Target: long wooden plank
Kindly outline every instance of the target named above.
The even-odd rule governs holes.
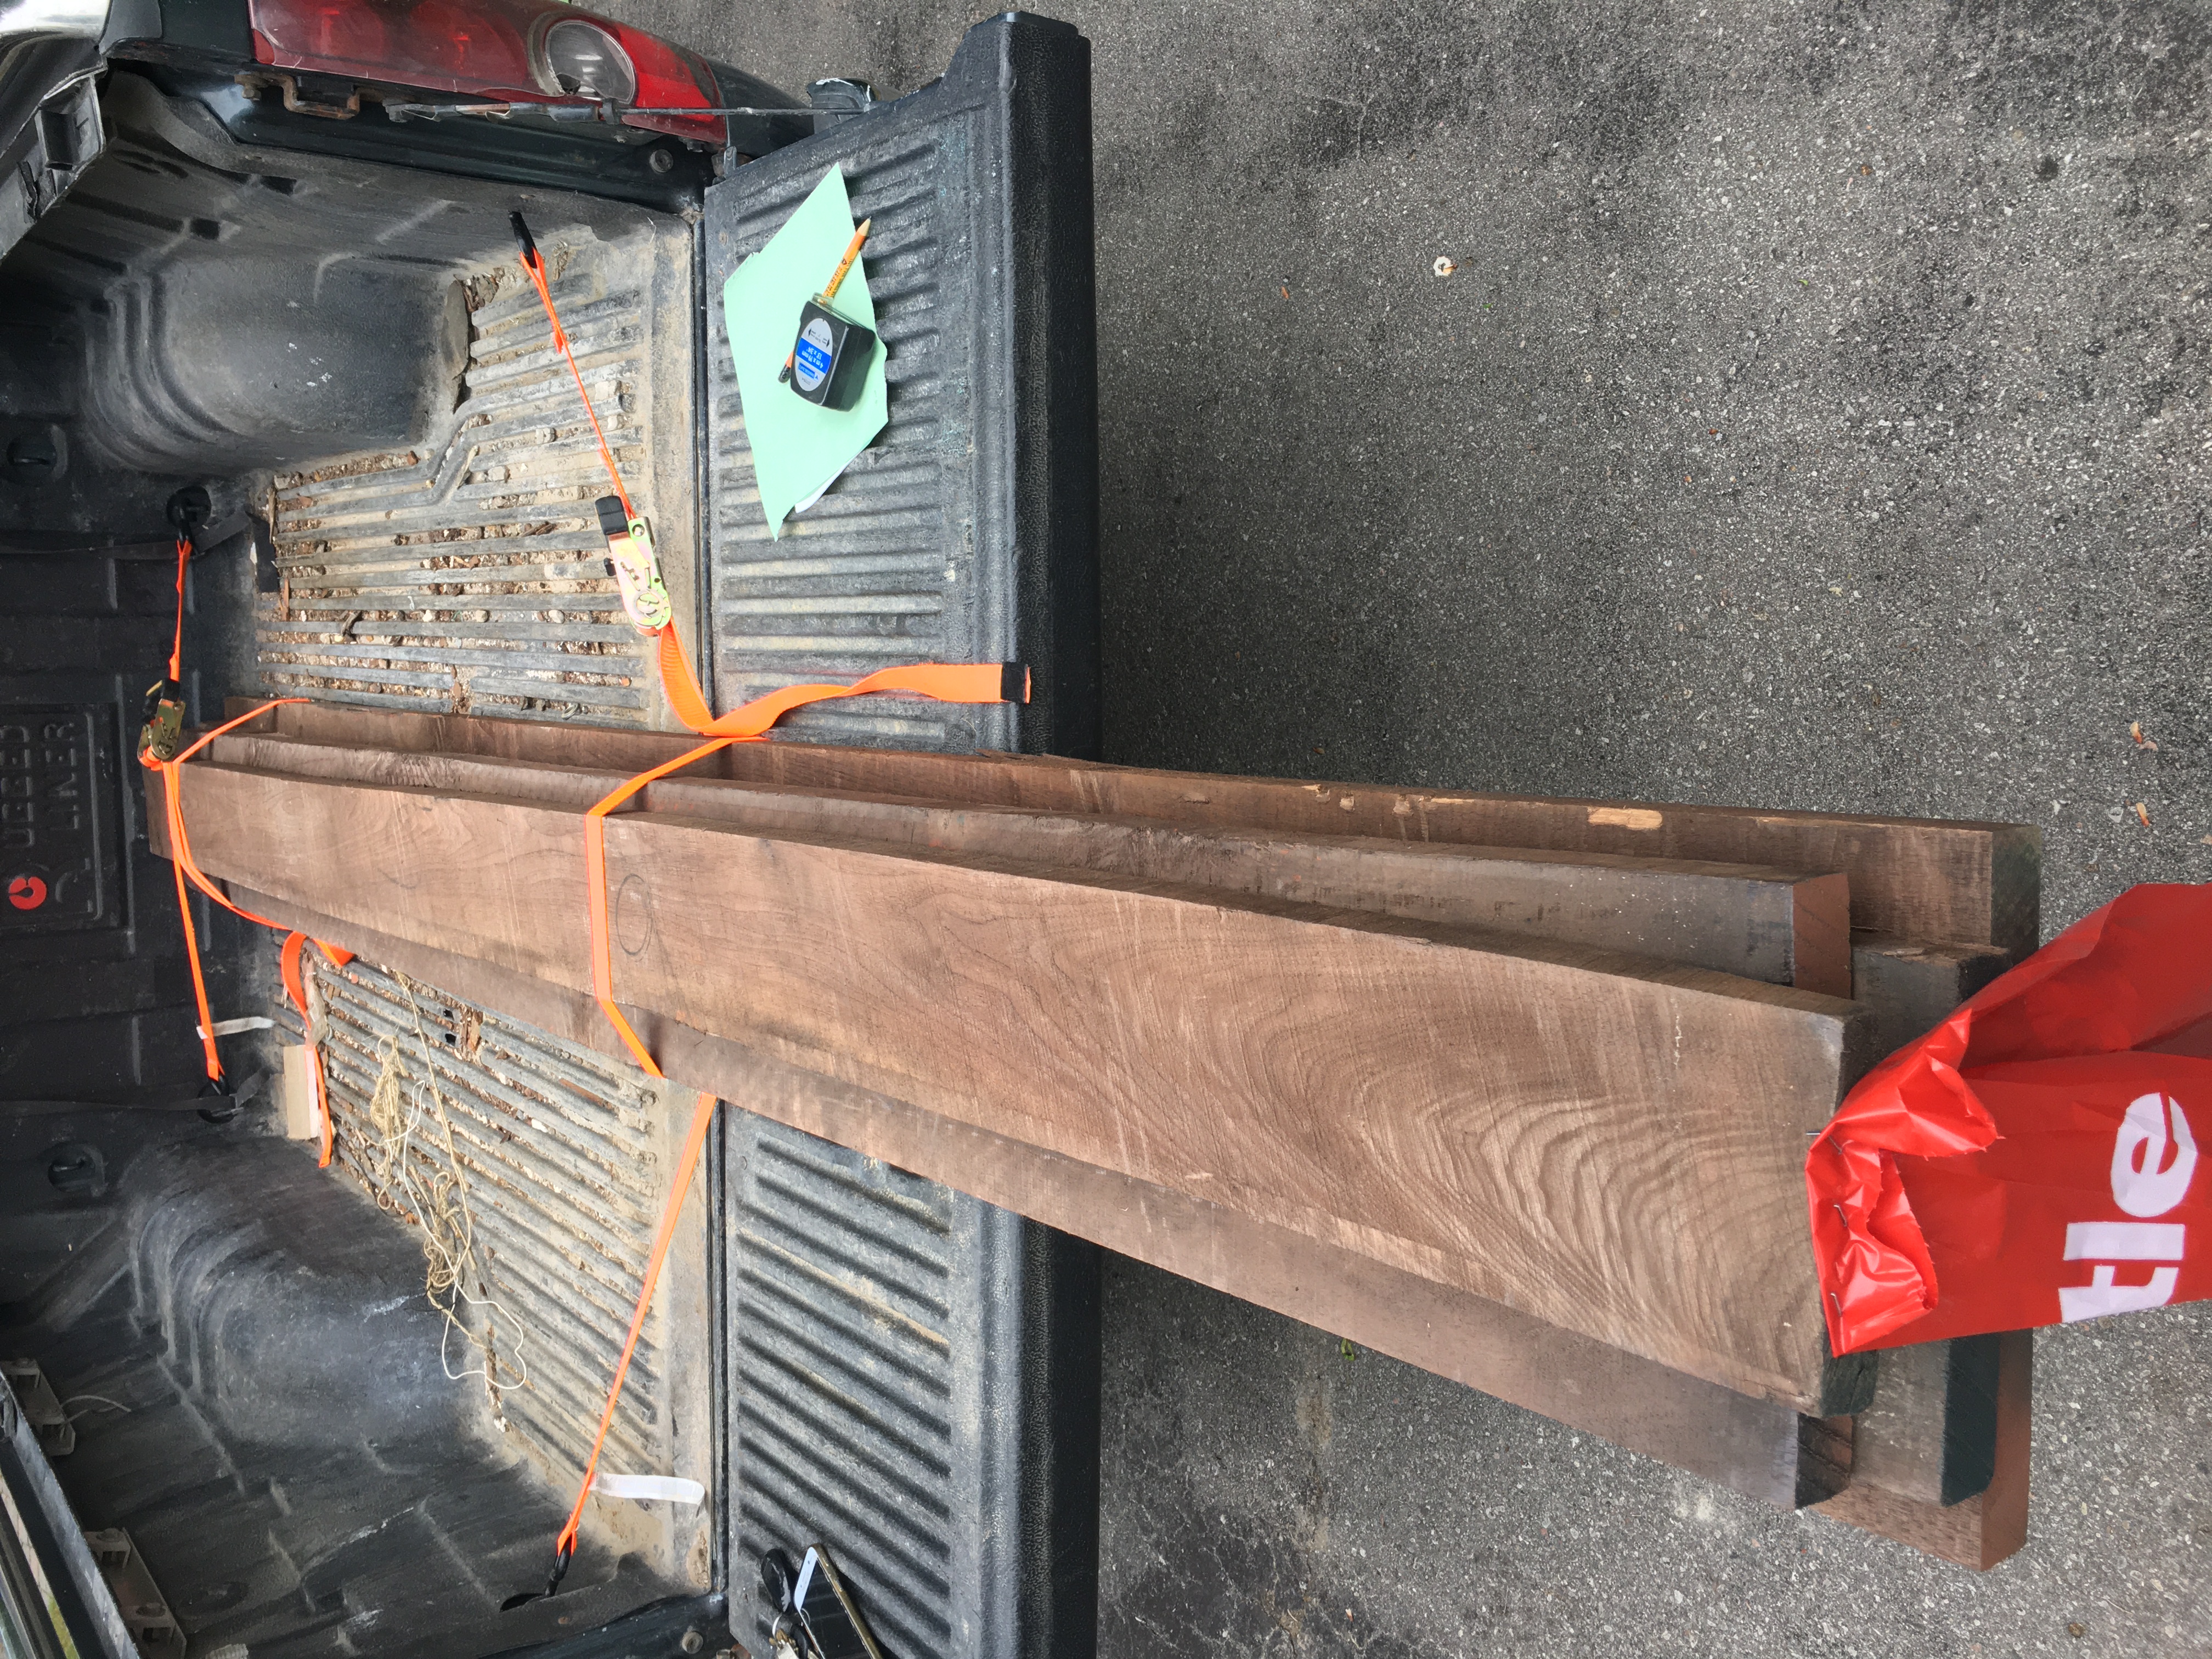
[[[1354,1250],[1402,1272],[1473,1292],[1703,1378],[1808,1409],[1820,1404],[1825,1361],[1798,1169],[1804,1147],[1863,1063],[1866,1016],[1852,1005],[1789,988],[1540,941],[975,857],[744,834],[657,813],[611,818],[606,835],[618,975],[627,1000],[805,1068]],[[578,819],[545,808],[194,766],[185,805],[203,866],[330,915],[580,989],[587,984]]]
[[[644,807],[778,835],[829,836],[998,856],[1571,942],[1644,955],[1841,997],[1851,994],[1847,884],[1844,876],[1596,854],[1558,854],[1337,836],[1300,836],[1235,828],[1194,829],[1166,822],[911,799],[681,775],[649,787]],[[221,763],[293,775],[498,796],[582,810],[623,783],[625,772],[502,758],[325,744],[275,735],[240,734],[217,739],[211,753]]]
[[[1243,830],[1194,830],[1158,819],[1121,819],[744,781],[685,772],[648,790],[647,804],[762,830],[836,834],[1048,861],[1592,943],[1855,998],[1875,1015],[1875,1052],[1885,1055],[1929,1029],[2011,963],[2011,954],[1995,946],[1911,940],[1854,929],[1847,979],[1837,974],[1831,923],[1846,883],[1828,878],[1788,897],[1786,925],[1775,904],[1728,893],[1725,880],[1763,884],[1791,876],[1753,866],[1497,848],[1336,836],[1289,837]],[[586,808],[657,752],[621,754],[616,769],[419,749],[385,750],[250,731],[218,739],[210,753],[223,763],[311,776],[499,795]],[[1509,894],[1480,879],[1440,889],[1439,871],[1481,855],[1504,860],[1522,883]],[[1667,892],[1635,878],[1652,871],[1667,872]],[[441,733],[466,722],[428,716]],[[683,752],[665,734],[635,734]],[[526,722],[490,723],[495,733]]]
[[[1850,878],[1854,927],[1907,939],[1993,945],[2022,957],[2039,942],[2040,831],[2033,826],[1768,811],[1750,808],[1540,799],[1158,771],[1036,757],[942,755],[771,742],[738,746],[712,763],[716,775],[803,787],[1281,830],[1724,862],[1844,873]],[[327,742],[489,754],[637,770],[684,751],[688,736],[302,704],[270,711],[264,728]]]
[[[1255,1303],[1771,1504],[1797,1507],[1832,1495],[1842,1478],[1835,1425],[1611,1348],[1492,1302],[1389,1268],[1343,1247],[1255,1220],[1226,1206],[1154,1186],[779,1062],[737,1043],[662,1020],[651,1035],[672,1079],[1152,1265]],[[612,1056],[626,1052],[593,1003],[573,991],[334,919],[247,888],[238,896],[251,907],[479,1006]]]

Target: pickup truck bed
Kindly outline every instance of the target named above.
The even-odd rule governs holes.
[[[1037,689],[1026,710],[846,705],[797,717],[787,735],[911,746],[1095,750],[1095,537],[1086,48],[1067,27],[1012,14],[975,27],[941,82],[727,171],[690,206],[454,173],[450,124],[425,171],[360,159],[167,56],[114,62],[100,89],[106,146],[0,264],[0,428],[56,447],[58,466],[0,486],[0,710],[11,778],[43,802],[29,853],[56,866],[52,908],[0,916],[5,1212],[0,1350],[35,1358],[86,1413],[58,1472],[84,1525],[128,1528],[195,1652],[487,1653],[575,1633],[666,1600],[607,1650],[662,1650],[701,1620],[763,1651],[752,1561],[763,1547],[831,1543],[898,1656],[1083,1653],[1094,1620],[1097,1253],[952,1192],[726,1107],[611,1438],[607,1468],[699,1480],[704,1506],[598,1502],[561,1595],[500,1610],[542,1582],[611,1370],[688,1104],[606,1059],[367,961],[314,972],[339,1144],[331,1171],[280,1133],[281,1050],[299,1037],[268,936],[199,907],[216,1017],[273,1022],[224,1043],[240,1115],[214,1125],[192,1107],[199,1054],[167,866],[149,854],[134,753],[141,693],[168,649],[170,501],[204,489],[208,524],[246,527],[194,558],[185,635],[187,698],[204,723],[234,694],[603,724],[670,725],[641,640],[623,619],[591,508],[604,478],[571,382],[514,258],[506,216],[520,207],[547,254],[557,303],[716,700],[911,659],[1026,659]],[[778,542],[762,524],[720,318],[720,284],[833,163],[875,227],[867,264],[890,357],[892,424],[858,466]],[[476,1269],[453,1332],[425,1297],[424,1193],[465,1205]]]

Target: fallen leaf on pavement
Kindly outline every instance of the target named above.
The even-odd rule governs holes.
[[[2147,809],[2146,802],[2139,801],[2134,804],[2134,811],[2140,823],[2146,828],[2150,828],[2150,822]]]
[[[2159,746],[2155,741],[2146,737],[2142,730],[2140,721],[2130,722],[2130,732],[2132,738],[2138,746],[2156,750]]]

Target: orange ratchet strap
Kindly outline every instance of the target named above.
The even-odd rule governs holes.
[[[665,1080],[665,1074],[614,1001],[604,836],[605,817],[654,781],[738,740],[723,736],[632,778],[591,807],[584,818],[593,992],[603,1012],[641,1068],[654,1079]]]
[[[641,1290],[597,1429],[579,1492],[556,1544],[556,1565],[548,1579],[546,1594],[552,1595],[568,1568],[614,1413],[711,1122],[717,1097],[709,1091],[699,1093],[686,1140],[675,1170],[644,1273]]]
[[[160,774],[173,869],[195,1000],[207,1079],[218,1090],[224,1081],[190,899],[192,888],[241,918],[289,934],[281,958],[285,989],[299,1012],[313,1062],[313,1074],[321,1133],[320,1166],[327,1167],[331,1158],[332,1133],[323,1071],[300,968],[300,954],[306,935],[239,907],[215,885],[197,866],[191,851],[181,802],[181,767],[216,738],[277,705],[306,700],[280,697],[217,726],[167,758],[143,735],[139,758],[146,769]],[[154,691],[180,700],[181,640],[186,567],[191,550],[188,540],[178,538],[177,621],[167,682]],[[352,954],[317,939],[317,947],[336,965],[352,960]]]
[[[717,718],[708,709],[672,626],[660,635],[664,684],[680,718],[710,740],[627,781],[590,808],[584,820],[593,995],[641,1070],[665,1081],[665,1073],[614,1000],[605,844],[605,819],[651,784],[735,743],[764,741],[767,731],[782,714],[807,703],[883,690],[902,690],[960,702],[1027,702],[1028,671],[1017,664],[918,665],[878,671],[851,686],[826,684],[788,686]],[[544,1594],[552,1595],[568,1570],[605,1443],[713,1113],[716,1098],[709,1092],[700,1093],[683,1155],[675,1170],[622,1352],[607,1394],[593,1444],[571,1512],[557,1540]],[[688,693],[688,703],[678,701],[678,690]]]
[[[915,664],[881,669],[849,685],[819,684],[787,685],[747,703],[725,715],[715,717],[707,704],[679,636],[672,626],[659,632],[659,657],[663,689],[672,711],[686,727],[702,735],[750,739],[762,737],[786,713],[812,703],[878,692],[904,691],[945,702],[968,704],[1027,703],[1031,691],[1029,670],[1020,663]]]
[[[187,567],[192,549],[188,537],[179,534],[176,541],[178,557],[175,583],[176,602],[173,648],[168,661],[167,680],[173,684],[181,683],[181,639]]]
[[[642,1070],[658,1080],[665,1075],[614,1000],[605,845],[605,820],[651,784],[735,743],[760,741],[785,714],[813,703],[877,693],[902,692],[957,704],[1027,703],[1031,690],[1030,672],[1021,663],[916,664],[881,669],[851,684],[815,684],[785,686],[718,717],[708,705],[676,628],[671,623],[643,631],[656,635],[659,673],[664,695],[680,723],[710,741],[629,780],[591,807],[584,822],[593,993],[601,1009]],[[713,1115],[715,1097],[702,1092],[667,1197],[625,1340],[608,1390],[592,1447],[574,1505],[557,1540],[544,1594],[554,1594],[568,1570],[609,1429]],[[522,250],[522,263],[547,314],[554,343],[566,359],[598,441],[599,456],[629,520],[636,517],[550,296],[542,258],[520,213],[511,220]]]
[[[509,216],[521,248],[520,265],[534,286],[550,324],[554,343],[568,365],[597,441],[600,456],[627,517],[635,514],[586,391],[568,337],[559,321],[550,295],[545,265],[521,213],[518,210]]]
[[[600,1008],[641,1069],[654,1079],[665,1080],[662,1069],[614,1000],[605,842],[605,819],[651,784],[735,743],[764,741],[767,730],[786,712],[812,702],[896,689],[963,703],[1027,700],[1028,672],[1018,665],[921,665],[879,671],[851,686],[811,685],[786,687],[718,718],[707,710],[672,627],[661,634],[665,676],[672,654],[693,704],[677,710],[686,723],[713,733],[708,741],[629,780],[590,808],[584,819],[593,993]],[[623,1346],[603,1407],[593,1444],[571,1512],[557,1540],[544,1594],[552,1595],[568,1570],[605,1443],[714,1111],[715,1097],[701,1092],[682,1156],[675,1170]]]

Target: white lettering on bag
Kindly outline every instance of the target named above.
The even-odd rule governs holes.
[[[2064,1260],[2179,1261],[2183,1259],[2185,1228],[2182,1224],[2144,1222],[2092,1222],[2070,1224],[2067,1230]]]
[[[2114,1200],[2124,1212],[2136,1217],[2155,1217],[2174,1207],[2185,1197],[2197,1164],[2197,1151],[2189,1122],[2178,1103],[2154,1092],[2140,1097],[2130,1104],[2118,1136],[2111,1170]],[[2161,1169],[2169,1142],[2166,1117],[2171,1108],[2173,1162]]]
[[[2115,1284],[2117,1267],[2100,1263],[2094,1268],[2091,1285],[2086,1287],[2060,1287],[2059,1294],[2063,1322],[2071,1323],[2118,1313],[2138,1311],[2166,1305],[2178,1285],[2178,1267],[2163,1266],[2154,1269],[2148,1282],[2139,1285]]]
[[[2062,1322],[2069,1323],[2112,1314],[2147,1310],[2168,1304],[2179,1285],[2178,1266],[2154,1267],[2146,1284],[2118,1284],[2118,1262],[2179,1262],[2185,1258],[2185,1225],[2136,1221],[2077,1222],[2068,1226],[2063,1259],[2094,1262],[2090,1285],[2058,1289]],[[2197,1153],[2192,1130],[2179,1101],[2152,1092],[2131,1102],[2118,1133],[2111,1168],[2111,1186],[2115,1204],[2128,1215],[2147,1218],[2166,1213],[2184,1200],[2196,1170]]]

